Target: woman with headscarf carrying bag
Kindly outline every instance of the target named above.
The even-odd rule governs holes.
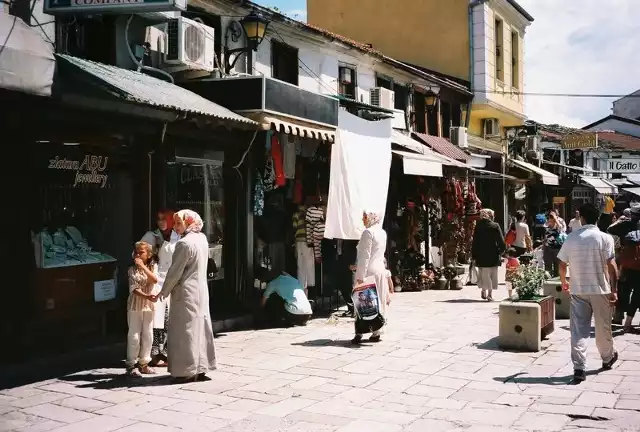
[[[207,271],[209,248],[207,237],[202,233],[203,221],[196,212],[189,210],[181,210],[174,215],[174,229],[182,238],[176,243],[171,266],[167,273],[162,290],[157,297],[160,302],[171,295],[170,322],[168,334],[168,370],[174,379],[183,382],[201,380],[208,371],[216,369],[216,361],[213,332],[209,308],[209,295],[207,281]]]
[[[384,325],[390,299],[390,289],[394,288],[388,286],[388,274],[385,264],[385,253],[387,241],[387,235],[381,224],[381,218],[378,214],[364,212],[362,218],[365,227],[357,247],[356,278],[356,286],[354,290],[354,304],[356,310],[355,336],[351,342],[358,345],[362,340],[363,326],[361,313],[359,313],[358,303],[366,303],[374,309],[377,305],[379,315],[376,319],[380,328],[372,331],[369,341],[374,342],[379,342],[381,338],[382,326]],[[375,280],[375,292],[368,295],[357,289],[368,280]],[[372,298],[374,293],[377,298]]]

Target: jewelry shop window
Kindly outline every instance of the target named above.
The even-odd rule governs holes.
[[[85,302],[96,303],[115,299],[118,282],[126,282],[126,270],[131,260],[131,242],[132,186],[128,156],[120,145],[111,146],[70,143],[41,142],[34,146],[35,153],[33,160],[36,179],[33,185],[33,210],[30,215],[31,238],[36,268],[36,287],[38,307],[43,307],[47,310],[58,310]]]
[[[207,237],[209,244],[209,258],[215,262],[218,271],[214,279],[224,279],[223,247],[224,229],[225,222],[223,166],[223,160],[197,159],[177,157],[175,162],[169,163],[168,169],[169,173],[168,204],[177,211],[183,209],[190,209],[197,212],[202,217],[204,224],[203,232]]]

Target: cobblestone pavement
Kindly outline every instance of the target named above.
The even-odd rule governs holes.
[[[506,431],[640,431],[640,340],[636,335],[615,337],[620,360],[612,371],[598,372],[601,361],[592,342],[590,346],[590,374],[586,382],[578,386],[567,385],[573,370],[570,363],[567,321],[556,321],[556,329],[539,353],[515,353],[498,351],[494,342],[498,329],[497,303],[478,302],[478,290],[466,287],[463,291],[431,291],[420,293],[401,293],[394,296],[388,329],[382,342],[354,348],[349,345],[353,324],[346,318],[316,319],[306,327],[230,333],[216,338],[219,369],[209,374],[210,381],[172,386],[165,375],[133,381],[122,378],[123,369],[95,369],[0,392],[0,431],[160,432],[165,431],[290,432],[351,431],[375,432]]]

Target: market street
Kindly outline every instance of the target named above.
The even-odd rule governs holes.
[[[381,344],[366,343],[357,348],[349,345],[353,323],[347,318],[316,319],[306,327],[229,333],[216,338],[219,370],[209,374],[211,381],[171,386],[166,375],[134,381],[123,378],[124,368],[91,370],[0,392],[0,431],[124,431],[158,432],[175,430],[240,432],[387,431],[533,431],[606,430],[610,432],[640,430],[640,342],[637,336],[616,336],[620,359],[612,371],[596,373],[601,364],[591,340],[588,381],[578,386],[567,385],[573,371],[570,362],[567,321],[556,321],[556,330],[543,345],[543,350],[536,354],[501,352],[494,345],[498,329],[497,303],[479,302],[477,288],[468,286],[462,291],[428,291],[420,293],[401,293],[394,296],[390,324]],[[496,298],[506,295],[502,286]]]

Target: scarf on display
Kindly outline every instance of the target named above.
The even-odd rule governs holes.
[[[365,213],[367,217],[367,222],[364,226],[368,229],[377,224],[381,222],[381,217],[379,214],[372,212],[365,212]]]
[[[204,225],[202,220],[199,214],[194,211],[190,210],[182,210],[175,213],[175,217],[181,219],[185,226],[185,231],[183,236],[189,233],[198,233],[202,231]]]

